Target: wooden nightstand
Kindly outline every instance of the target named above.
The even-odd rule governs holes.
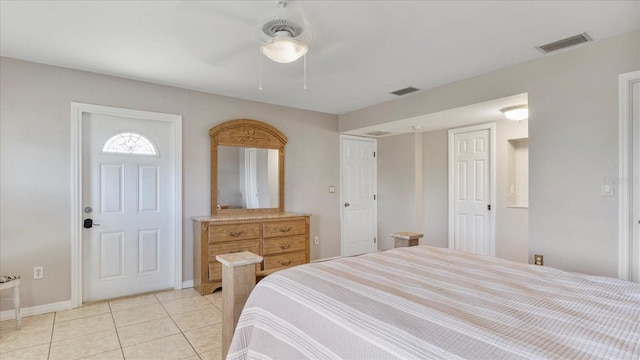
[[[420,233],[406,232],[397,232],[389,235],[395,240],[394,248],[403,247],[415,246],[419,244],[419,239],[425,235]]]

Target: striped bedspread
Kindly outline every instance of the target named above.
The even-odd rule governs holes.
[[[640,285],[615,279],[570,273],[551,268],[514,263],[509,261],[427,246],[417,246],[304,265],[274,273],[260,282],[252,292],[239,320],[227,359],[564,359],[640,359]]]

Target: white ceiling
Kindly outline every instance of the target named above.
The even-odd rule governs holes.
[[[303,90],[302,60],[289,64],[278,64],[263,58],[263,90],[259,90],[259,52],[254,30],[266,13],[275,8],[275,1],[1,1],[0,6],[0,54],[4,56],[151,82],[280,105],[334,114],[340,114],[397,98],[388,92],[409,86],[428,89],[545,56],[533,47],[587,31],[596,41],[640,28],[640,1],[294,1],[289,5],[303,14],[314,36],[307,58],[308,70],[308,90]]]

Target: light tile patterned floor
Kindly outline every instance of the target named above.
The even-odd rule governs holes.
[[[77,309],[23,318],[23,328],[16,331],[14,319],[0,322],[0,360],[23,359],[35,360],[76,359],[172,359],[205,360],[221,358],[221,318],[222,300],[220,291],[203,297],[193,289],[182,289],[89,304]]]

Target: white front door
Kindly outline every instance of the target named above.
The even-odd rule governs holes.
[[[450,164],[450,181],[452,201],[453,210],[450,214],[450,231],[454,232],[449,235],[451,248],[484,255],[494,255],[494,248],[492,232],[492,214],[491,207],[492,203],[491,184],[492,179],[491,154],[491,129],[479,129],[474,128],[450,130],[450,154],[452,158]]]
[[[82,233],[83,291],[83,301],[92,301],[175,287],[174,261],[176,192],[175,175],[176,168],[175,137],[172,132],[172,124],[168,122],[92,113],[85,113],[82,117],[82,185],[82,199],[84,228]]]
[[[341,171],[342,233],[342,256],[348,256],[377,251],[377,206],[376,202],[377,182],[377,161],[375,155],[377,143],[375,139],[361,138],[346,136],[341,136],[341,158],[342,166]]]

